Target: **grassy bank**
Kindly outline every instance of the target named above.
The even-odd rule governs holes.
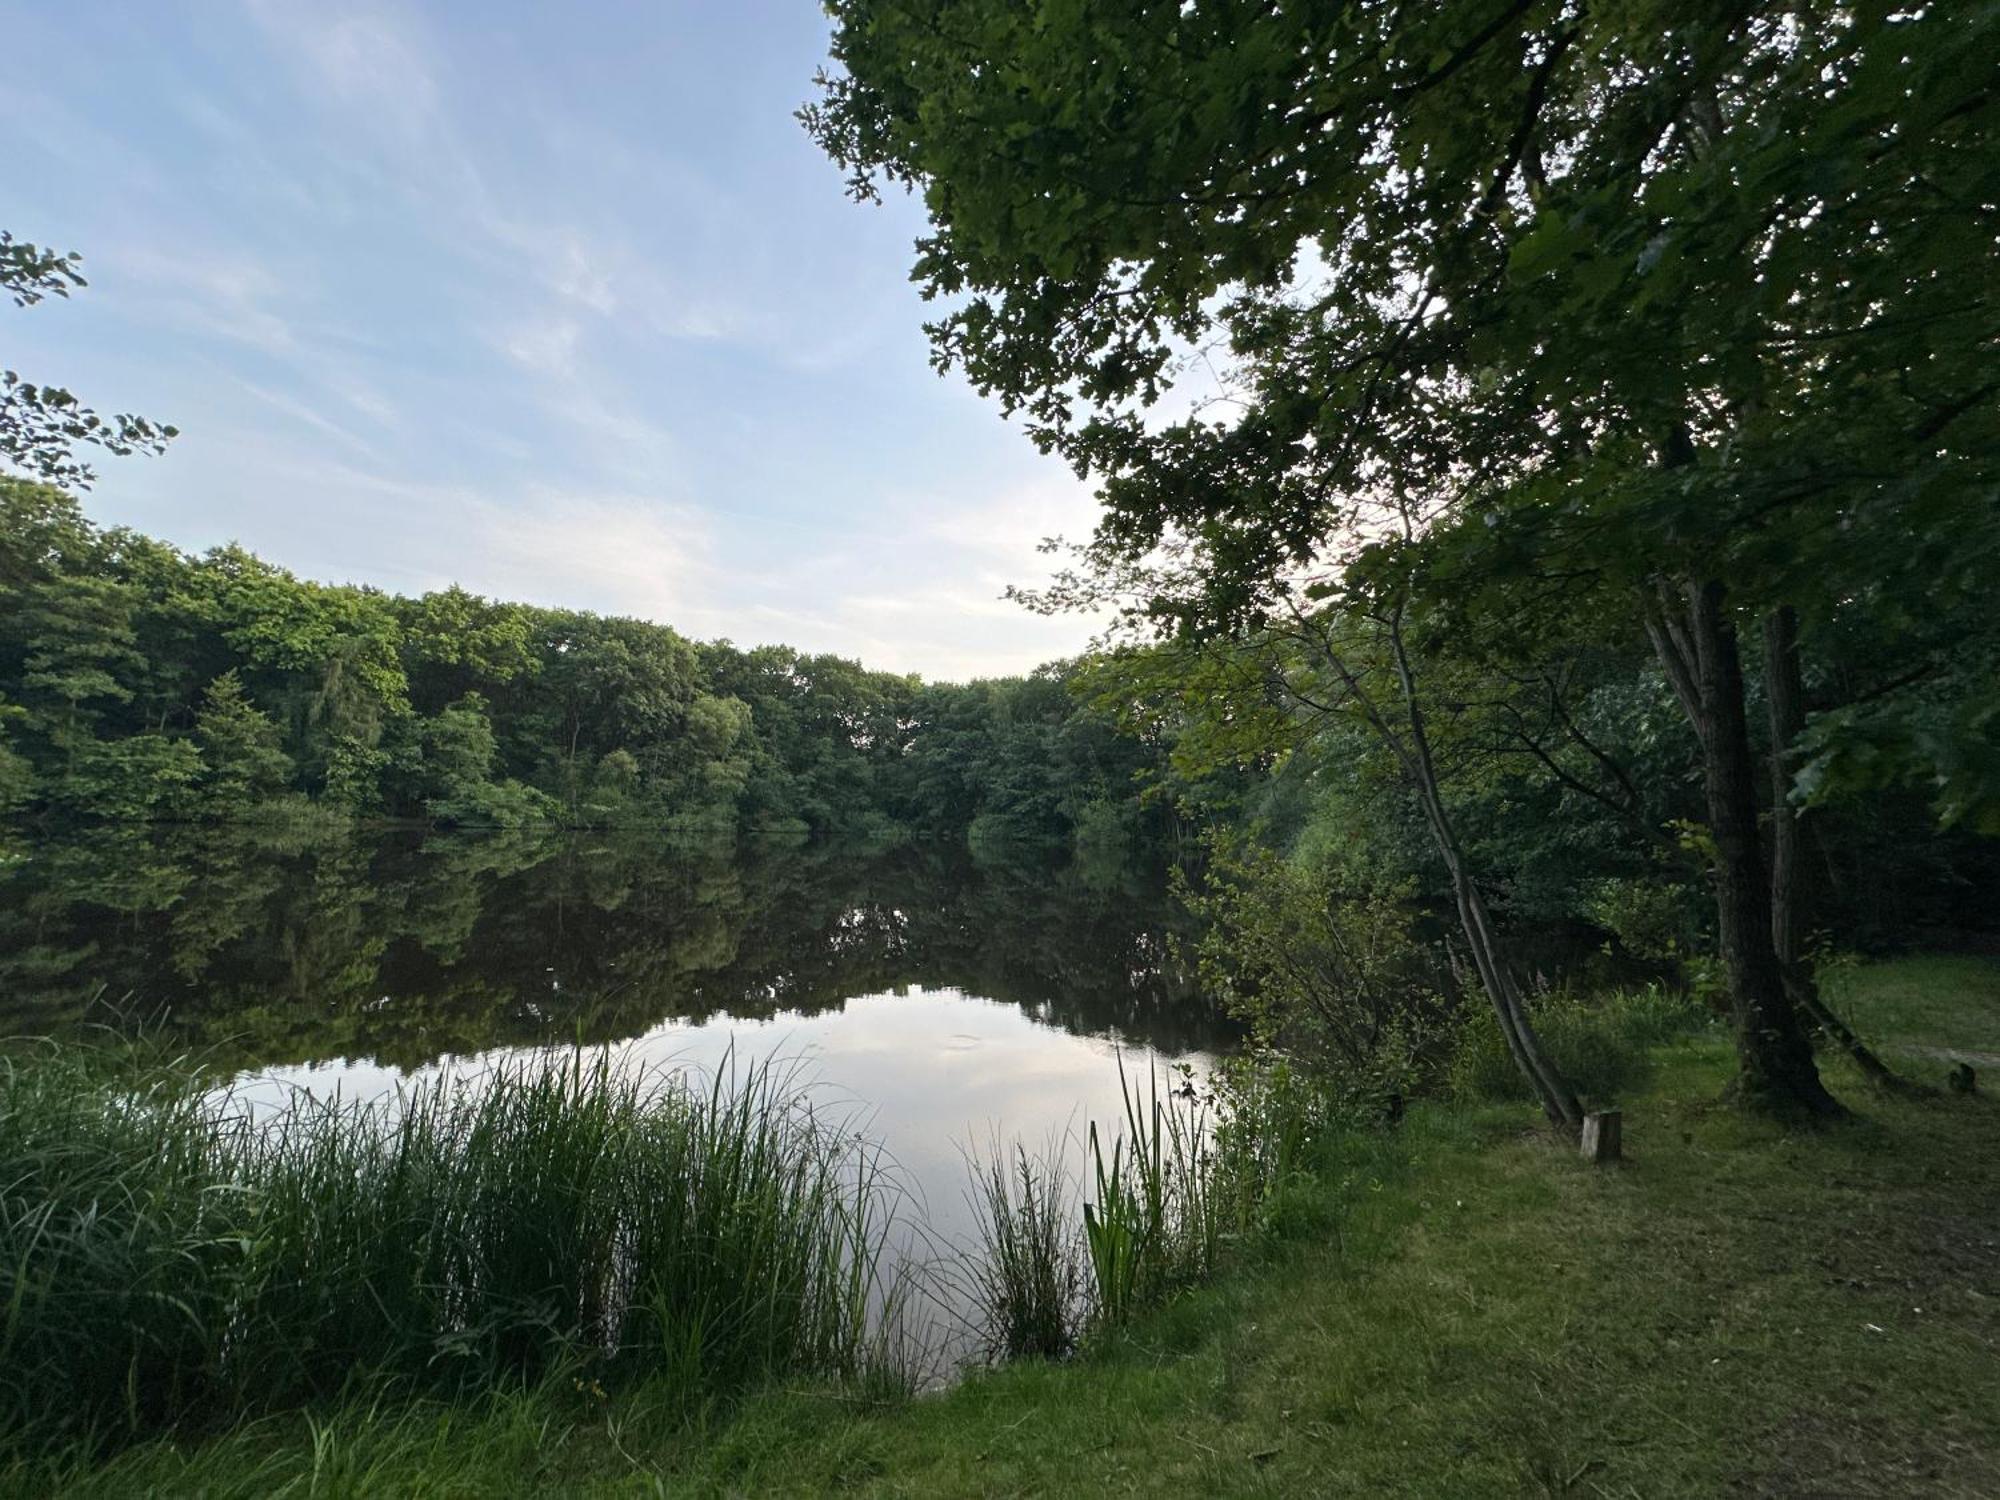
[[[1726,1043],[1705,1037],[1662,1044],[1626,1099],[1627,1165],[1592,1171],[1539,1134],[1519,1106],[1415,1107],[1398,1131],[1337,1137],[1315,1182],[1273,1205],[1283,1234],[1251,1264],[1135,1320],[1073,1363],[1015,1365],[914,1403],[788,1379],[737,1405],[688,1408],[648,1381],[602,1397],[559,1380],[470,1403],[383,1402],[318,1419],[274,1418],[201,1445],[144,1445],[111,1462],[13,1469],[6,1482],[17,1493],[369,1494],[690,1493],[1046,1494],[1160,1493],[1412,1495],[1994,1494],[2000,1447],[2000,1099],[1981,1096],[1874,1097],[1839,1063],[1828,1070],[1859,1118],[1843,1127],[1802,1135],[1744,1119],[1714,1102],[1731,1068]],[[1841,977],[1838,1002],[1913,1078],[1938,1083],[1948,1049],[2000,1051],[2000,965],[1939,959],[1864,968]]]

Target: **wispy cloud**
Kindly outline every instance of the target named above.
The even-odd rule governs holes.
[[[249,0],[248,12],[270,34],[278,48],[298,61],[331,99],[347,107],[375,132],[404,144],[435,144],[439,95],[429,48],[410,30],[407,18],[377,8],[304,0]]]
[[[538,374],[570,375],[575,372],[580,328],[573,318],[557,315],[541,315],[524,320],[501,334],[495,342],[510,358]]]
[[[468,498],[455,508],[466,540],[464,553],[450,560],[450,577],[497,597],[576,605],[601,612],[654,619],[693,632],[712,616],[710,593],[717,569],[707,521],[698,511],[645,496],[580,494],[533,490],[504,504]]]
[[[236,383],[262,403],[294,421],[350,447],[366,458],[379,461],[380,455],[373,445],[346,427],[333,420],[312,405],[248,380],[238,379]]]
[[[289,356],[300,347],[294,327],[277,306],[286,294],[286,283],[264,263],[244,251],[172,250],[149,246],[117,247],[101,258],[115,275],[144,288],[143,306],[148,315],[170,322],[184,332],[232,340],[268,354]]]

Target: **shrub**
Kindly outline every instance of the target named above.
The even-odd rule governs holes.
[[[971,1297],[988,1355],[997,1358],[1059,1358],[1071,1352],[1082,1330],[1086,1310],[1080,1254],[1069,1183],[1054,1149],[1036,1159],[1017,1143],[1011,1156],[996,1145],[985,1162],[974,1162],[973,1204],[980,1223],[980,1241],[971,1272]]]
[[[1199,891],[1182,887],[1191,909],[1205,926],[1196,951],[1203,980],[1235,1015],[1249,1024],[1261,1045],[1281,1050],[1352,1091],[1382,1093],[1407,1089],[1429,1055],[1441,1049],[1450,1017],[1446,980],[1415,933],[1405,891],[1342,888],[1324,871],[1301,867],[1254,845],[1217,841]]]

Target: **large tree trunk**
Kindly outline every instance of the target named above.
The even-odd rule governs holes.
[[[1769,757],[1771,780],[1771,865],[1770,872],[1773,944],[1781,965],[1789,974],[1802,968],[1802,936],[1806,930],[1809,874],[1801,858],[1801,831],[1797,812],[1790,799],[1793,771],[1793,747],[1805,724],[1795,613],[1788,605],[1769,611],[1764,618],[1765,684],[1770,740]]]
[[[1809,930],[1813,888],[1811,865],[1804,855],[1808,832],[1790,798],[1795,771],[1795,748],[1806,723],[1796,615],[1788,605],[1767,612],[1763,624],[1766,694],[1770,735],[1771,815],[1771,925],[1773,944],[1784,982],[1798,1009],[1829,1038],[1842,1047],[1871,1081],[1889,1088],[1900,1080],[1825,1003],[1818,990],[1812,964],[1803,951],[1804,934]]]
[[[1744,1104],[1778,1113],[1831,1117],[1843,1112],[1819,1078],[1809,1039],[1786,985],[1773,939],[1772,906],[1758,828],[1755,763],[1749,742],[1741,661],[1735,629],[1726,612],[1722,584],[1712,581],[1687,584],[1682,606],[1660,610],[1648,623],[1655,646],[1700,741],[1712,853],[1719,942],[1728,979],[1740,1069],[1733,1089]]]

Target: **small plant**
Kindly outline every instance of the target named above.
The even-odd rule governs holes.
[[[1065,1177],[1053,1152],[1036,1159],[1017,1143],[1010,1157],[996,1145],[988,1161],[974,1163],[973,1203],[980,1220],[981,1246],[972,1274],[975,1306],[983,1319],[988,1353],[999,1358],[1060,1358],[1074,1349],[1084,1314],[1082,1272]]]
[[[1084,1204],[1085,1238],[1096,1291],[1096,1317],[1107,1326],[1121,1325],[1140,1307],[1157,1301],[1178,1287],[1211,1274],[1217,1262],[1223,1235],[1217,1184],[1218,1161],[1212,1148],[1208,1107],[1190,1090],[1161,1099],[1157,1074],[1150,1077],[1144,1092],[1125,1075],[1121,1058],[1120,1080],[1126,1131],[1107,1146],[1095,1121],[1087,1132],[1095,1196]]]

